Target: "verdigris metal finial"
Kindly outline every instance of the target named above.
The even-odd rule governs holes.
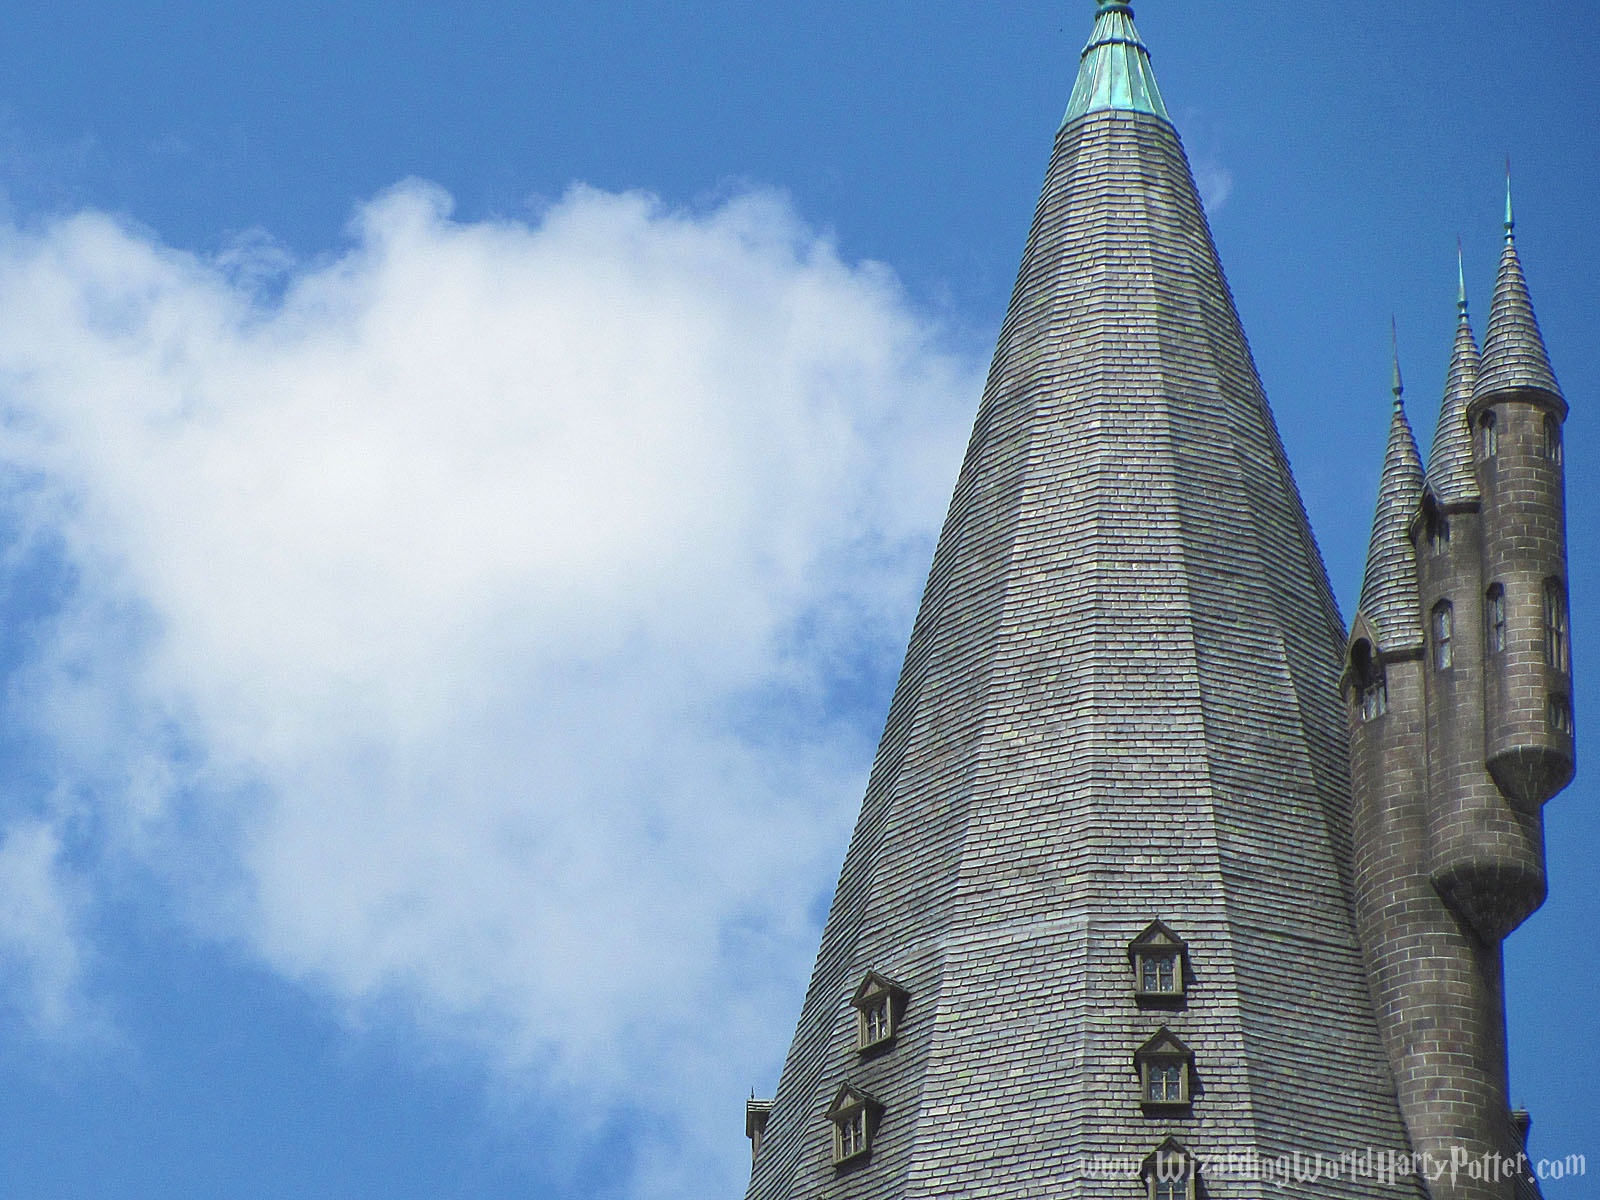
[[[1457,241],[1458,245],[1458,319],[1463,322],[1468,321],[1468,303],[1464,273],[1464,251],[1461,237],[1458,233]]]
[[[1507,241],[1514,241],[1514,233],[1515,225],[1514,218],[1511,161],[1508,154],[1506,161],[1506,194],[1505,229]]]
[[[1398,353],[1397,320],[1392,316],[1391,323],[1393,366],[1392,390],[1394,397],[1394,404],[1397,409],[1403,407],[1403,395],[1404,389]]]
[[[1062,123],[1062,127],[1092,112],[1121,111],[1148,114],[1164,120],[1170,119],[1157,85],[1148,52],[1134,24],[1134,15],[1130,0],[1097,0],[1097,12],[1093,33],[1080,58],[1078,75]]]

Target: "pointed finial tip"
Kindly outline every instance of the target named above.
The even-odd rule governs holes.
[[[1512,174],[1511,160],[1509,154],[1506,159],[1506,201],[1504,226],[1508,242],[1514,239],[1514,231],[1515,227],[1513,203]]]
[[[1468,318],[1468,302],[1464,272],[1464,250],[1462,236],[1458,233],[1457,237],[1458,275],[1458,298],[1457,303],[1459,320],[1465,322]]]
[[[1403,405],[1403,395],[1404,389],[1398,353],[1397,321],[1393,316],[1391,322],[1393,369],[1392,389],[1395,407],[1399,410]]]

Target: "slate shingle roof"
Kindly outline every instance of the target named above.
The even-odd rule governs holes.
[[[1390,654],[1422,647],[1424,637],[1418,599],[1420,594],[1418,568],[1408,528],[1418,512],[1423,495],[1424,473],[1413,434],[1402,405],[1397,401],[1393,411],[1359,607],[1374,628],[1383,651]]]
[[[1479,502],[1481,496],[1474,466],[1472,438],[1467,412],[1480,370],[1481,360],[1464,301],[1460,307],[1457,332],[1442,405],[1426,472],[1426,484],[1439,503],[1446,506]]]
[[[1507,390],[1535,389],[1559,396],[1560,392],[1535,315],[1514,239],[1508,235],[1502,256],[1483,349],[1481,370],[1475,386],[1475,394],[1480,397]]]
[[[1348,763],[1338,684],[1344,632],[1175,130],[1155,114],[1106,109],[1073,120],[1059,132],[1029,240],[751,1184],[750,1200],[1134,1196],[1139,1184],[1086,1178],[1087,1160],[1103,1154],[1139,1162],[1175,1130],[1197,1155],[1341,1152],[1354,1146],[1403,1153],[1406,1143],[1351,921]],[[1165,1024],[1197,1054],[1202,1088],[1182,1123],[1144,1115],[1132,1055]],[[1126,947],[1156,918],[1187,940],[1193,981],[1181,1010],[1139,1008]],[[844,1080],[869,1090],[885,1107],[869,1163],[836,1175],[825,1111]],[[869,969],[894,977],[910,994],[893,1050],[872,1058],[858,1052],[852,992]],[[1420,1195],[1371,1180],[1322,1180],[1315,1194],[1336,1200]],[[1277,1196],[1267,1182],[1234,1181],[1229,1199]]]

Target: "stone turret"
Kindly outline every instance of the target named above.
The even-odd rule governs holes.
[[[1434,503],[1404,410],[1397,364],[1394,404],[1363,588],[1348,645],[1344,682],[1352,768],[1355,909],[1381,1029],[1413,1150],[1441,1162],[1462,1151],[1477,1159],[1511,1151],[1505,1115],[1505,1057],[1497,946],[1487,946],[1452,916],[1432,886],[1429,852],[1433,785],[1440,774],[1430,754],[1429,731],[1436,722],[1428,631],[1424,630],[1422,596],[1437,591],[1450,573],[1424,557],[1415,535],[1421,514]],[[1505,1188],[1465,1179],[1437,1184],[1432,1200],[1507,1200]]]
[[[1543,903],[1546,889],[1541,804],[1571,776],[1570,652],[1567,643],[1560,425],[1566,409],[1549,366],[1517,256],[1508,199],[1507,237],[1485,351],[1478,355],[1462,282],[1455,345],[1429,467],[1422,472],[1402,407],[1399,381],[1361,600],[1348,644],[1344,684],[1351,748],[1356,911],[1383,1034],[1413,1148],[1438,1160],[1461,1154],[1515,1161],[1523,1141],[1507,1108],[1502,940]],[[1432,1200],[1504,1200],[1538,1195],[1526,1173],[1513,1178],[1451,1178],[1433,1183]]]
[[[1519,259],[1508,187],[1505,243],[1480,372],[1468,412],[1478,436],[1479,474],[1484,500],[1484,577],[1502,598],[1503,620],[1486,686],[1485,721],[1489,769],[1506,796],[1526,808],[1539,805],[1570,781],[1575,765],[1572,710],[1565,532],[1563,424],[1568,410],[1549,362]]]
[[[1468,415],[1481,370],[1462,285],[1456,340],[1425,493],[1411,526],[1419,567],[1419,612],[1427,627],[1427,749],[1430,802],[1428,825],[1429,867],[1433,884],[1450,907],[1485,940],[1497,943],[1541,905],[1546,894],[1542,825],[1539,815],[1509,803],[1486,768],[1485,691],[1493,682],[1506,637],[1503,582],[1486,576],[1484,512]]]

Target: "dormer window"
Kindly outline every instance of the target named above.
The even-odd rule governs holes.
[[[850,1003],[857,1011],[857,1046],[859,1051],[866,1052],[887,1048],[895,1039],[909,996],[907,989],[875,971],[869,971],[858,987]]]
[[[1478,423],[1479,427],[1481,451],[1484,458],[1494,458],[1498,452],[1498,432],[1495,414],[1491,411],[1482,413]]]
[[[833,1161],[836,1166],[842,1166],[864,1160],[870,1153],[883,1108],[874,1098],[847,1082],[838,1091],[826,1114],[833,1127]]]
[[[1166,1111],[1190,1108],[1192,1101],[1192,1072],[1194,1055],[1169,1029],[1163,1028],[1135,1054],[1135,1065],[1140,1080],[1141,1104],[1147,1111]]]
[[[1184,999],[1188,961],[1187,945],[1158,920],[1150,926],[1130,944],[1128,951],[1135,975],[1135,996],[1140,1002],[1163,1003],[1178,1003]]]
[[[1197,1200],[1198,1182],[1198,1164],[1192,1155],[1174,1139],[1168,1139],[1145,1160],[1141,1168],[1141,1178],[1145,1184],[1147,1200]]]
[[[773,1105],[773,1101],[769,1099],[758,1099],[753,1096],[747,1101],[746,1116],[746,1136],[751,1142],[752,1164],[759,1155],[762,1143]]]
[[[1355,643],[1351,652],[1350,664],[1351,676],[1358,700],[1360,719],[1365,723],[1387,714],[1387,695],[1386,676],[1375,659],[1370,642],[1363,638]]]

